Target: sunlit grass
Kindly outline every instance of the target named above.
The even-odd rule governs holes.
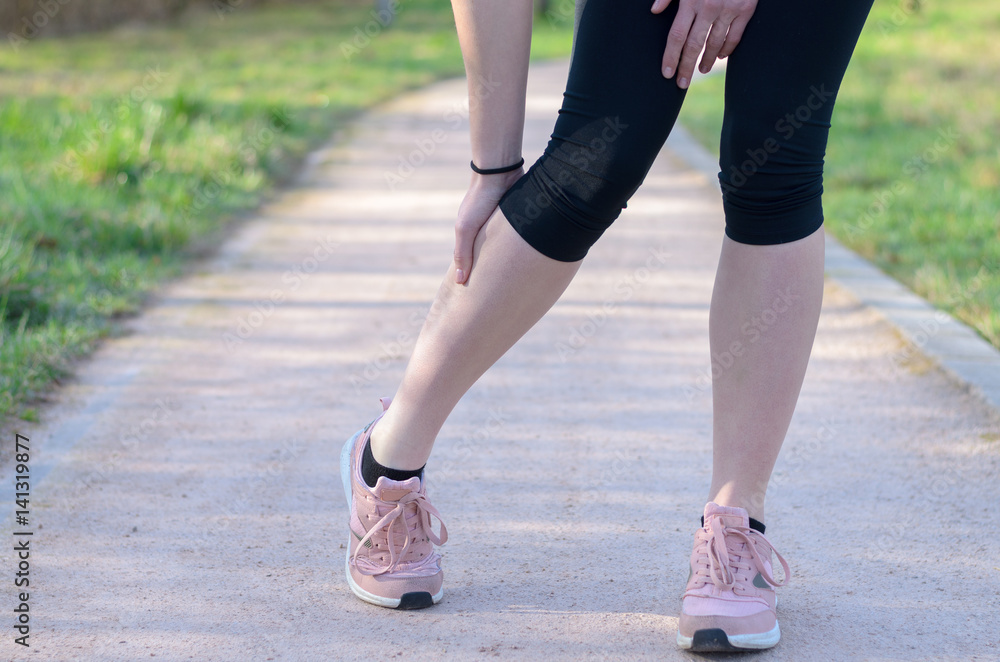
[[[343,1],[194,15],[171,27],[124,29],[63,39],[39,39],[15,48],[0,46],[0,417],[37,415],[24,405],[69,371],[73,359],[88,352],[97,340],[115,330],[115,320],[136,310],[149,290],[178,271],[199,247],[213,244],[235,213],[254,207],[270,189],[291,176],[303,155],[354,114],[401,91],[464,72],[449,4],[427,0],[406,0],[391,27],[383,29],[371,14],[372,2]],[[532,51],[537,58],[567,55],[571,44],[567,22],[538,21]]]

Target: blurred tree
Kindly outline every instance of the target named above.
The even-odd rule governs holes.
[[[279,3],[300,2],[309,0],[0,0],[0,35],[8,40],[29,39],[42,34],[53,35],[105,29],[127,21],[150,22],[172,18],[189,9],[200,8],[211,11],[222,6],[232,9],[240,9],[267,3]],[[398,0],[375,0],[379,9],[386,8],[390,20]]]
[[[393,22],[395,15],[395,9],[398,4],[398,0],[376,0],[376,9],[380,21],[384,27],[388,27]]]

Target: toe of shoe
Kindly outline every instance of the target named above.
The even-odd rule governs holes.
[[[373,603],[391,607],[402,606],[398,603],[410,594],[428,594],[433,603],[441,599],[443,582],[443,573],[439,571],[435,574],[424,576],[395,576],[391,573],[371,576],[362,574],[352,569],[350,576],[352,590],[361,598]]]

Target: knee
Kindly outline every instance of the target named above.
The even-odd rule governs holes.
[[[510,224],[530,245],[549,257],[562,261],[575,261],[583,258],[591,247],[617,218],[644,178],[656,154],[633,144],[633,136],[626,135],[631,127],[617,118],[605,118],[565,136],[555,133],[544,154],[501,200],[500,207]]]
[[[823,163],[828,126],[816,126],[782,127],[781,123],[756,122],[751,126],[724,126],[720,154],[720,182],[726,219],[726,234],[735,241],[751,244],[774,244],[795,241],[811,234],[822,224]]]

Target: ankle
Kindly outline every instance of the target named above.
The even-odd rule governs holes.
[[[406,447],[398,443],[390,427],[384,424],[384,418],[376,422],[369,436],[370,451],[375,461],[386,467],[402,471],[416,471],[422,469],[426,462],[426,458],[417,457]]]

